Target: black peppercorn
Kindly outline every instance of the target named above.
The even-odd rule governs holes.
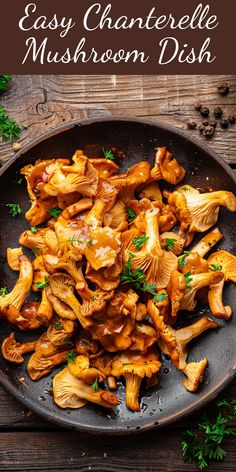
[[[216,107],[214,110],[214,114],[215,118],[220,119],[222,117],[223,111],[221,107]]]
[[[201,124],[199,127],[199,130],[202,135],[205,128],[205,126]]]
[[[196,129],[197,125],[197,124],[196,122],[192,120],[188,120],[187,123],[188,130],[189,129]]]
[[[230,115],[228,118],[228,119],[230,123],[231,124],[235,124],[236,122],[236,115]]]
[[[219,86],[218,87],[218,93],[225,96],[226,95],[229,93],[230,89],[229,84],[227,83],[223,83]]]
[[[196,111],[201,111],[202,105],[200,103],[196,103],[194,106]]]
[[[206,107],[202,107],[200,112],[203,117],[208,117],[210,112],[209,108]]]
[[[209,124],[209,120],[204,120],[202,123],[203,126],[208,126]]]
[[[211,126],[206,126],[204,129],[202,134],[207,138],[208,138],[208,139],[213,137],[215,130],[215,128]]]
[[[222,118],[220,122],[221,126],[223,129],[227,129],[229,125],[229,120],[226,118]]]
[[[215,129],[217,126],[217,122],[215,120],[211,120],[209,123],[209,125],[213,127]]]

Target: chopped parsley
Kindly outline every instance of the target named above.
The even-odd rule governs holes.
[[[32,233],[37,233],[38,230],[36,226],[32,226],[30,229]]]
[[[6,207],[10,208],[9,209],[9,214],[13,217],[17,217],[20,213],[21,215],[22,211],[19,204],[6,204]]]
[[[161,294],[156,294],[154,298],[156,301],[160,302],[166,299],[167,299],[167,294],[163,293]]]
[[[40,252],[40,248],[39,247],[36,247],[32,248],[32,250],[34,254],[38,254]]]
[[[188,290],[192,288],[190,284],[192,280],[191,276],[191,272],[191,271],[184,274],[186,281],[186,290]]]
[[[127,209],[128,217],[128,223],[131,223],[136,217],[136,215],[134,211],[132,210],[134,209],[129,208]]]
[[[187,263],[185,259],[187,255],[188,256],[190,253],[190,251],[186,251],[188,250],[184,251],[184,253],[178,260],[178,262],[179,266],[183,268]]]
[[[75,362],[75,352],[71,350],[72,351],[68,351],[66,357],[66,359],[68,363],[71,362]]]
[[[212,271],[222,271],[223,266],[219,264],[212,263],[211,265],[210,263],[209,269]]]
[[[95,393],[96,392],[99,390],[99,386],[98,377],[97,377],[94,382],[91,386],[91,387]]]
[[[43,282],[39,281],[41,282],[34,282],[34,286],[35,284],[37,288],[41,290],[42,290],[48,286],[49,282],[50,281],[46,278],[48,277],[44,277],[44,281]]]
[[[1,289],[0,287],[0,294],[3,298],[4,297],[8,294],[8,291],[6,287],[2,287]]]
[[[138,250],[142,248],[142,247],[146,242],[149,238],[150,237],[144,236],[142,237],[137,237],[132,239],[134,240],[132,240],[134,244],[136,249]]]
[[[168,250],[172,250],[174,249],[174,245],[177,240],[173,238],[167,238],[166,237],[165,242],[164,248]]]
[[[154,296],[153,297],[159,301],[161,301],[156,298],[161,296],[156,293],[156,285],[154,284],[147,284],[144,271],[141,269],[137,269],[133,270],[132,267],[132,258],[135,256],[131,253],[129,253],[130,256],[124,268],[124,270],[122,274],[121,275],[121,279],[120,279],[122,284],[126,284],[128,283],[132,285],[133,285],[136,290],[139,290],[145,293],[149,293]]]
[[[10,75],[0,75],[0,93],[2,93],[6,91],[8,87],[9,82],[12,80],[12,76]]]
[[[52,217],[57,218],[61,212],[61,209],[58,207],[54,207],[54,208],[47,211]]]
[[[88,341],[84,339],[81,340],[81,345],[84,347],[88,345]]]
[[[54,325],[55,329],[59,330],[60,329],[62,328],[62,324],[59,322],[54,322]]]
[[[181,188],[183,189],[181,190],[188,191],[189,191],[189,188],[186,186]]]
[[[110,160],[115,160],[115,157],[112,151],[111,150],[107,150],[104,148],[102,148],[103,156],[104,154],[105,159]]]

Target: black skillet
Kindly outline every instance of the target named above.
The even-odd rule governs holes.
[[[19,234],[28,226],[23,214],[30,206],[25,184],[18,184],[19,178],[18,172],[21,167],[38,159],[46,159],[72,156],[76,149],[82,149],[92,157],[103,147],[107,149],[116,148],[121,156],[117,161],[123,170],[144,159],[153,164],[156,146],[166,146],[187,170],[186,182],[204,190],[212,189],[216,190],[225,189],[235,192],[236,177],[228,165],[207,146],[182,131],[163,123],[123,116],[108,117],[64,124],[36,139],[17,153],[0,169],[1,181],[0,191],[1,215],[0,257],[1,261],[0,288],[6,286],[11,289],[17,277],[8,267],[6,261],[6,247],[17,247]],[[233,316],[231,321],[225,323],[225,328],[215,332],[208,332],[192,344],[189,360],[199,360],[207,356],[209,363],[205,379],[198,393],[190,395],[181,384],[183,376],[164,358],[158,386],[149,391],[141,390],[141,413],[132,413],[125,408],[124,387],[121,382],[117,393],[121,401],[119,407],[114,411],[107,411],[91,404],[81,409],[65,411],[56,407],[51,396],[51,384],[54,373],[36,382],[31,381],[26,372],[25,364],[15,367],[0,357],[0,383],[25,405],[45,418],[63,426],[91,433],[126,434],[162,426],[177,420],[201,407],[215,397],[234,377],[236,370],[236,320]],[[219,227],[225,236],[219,247],[235,253],[236,215],[220,209]],[[198,305],[194,314],[182,314],[181,321],[188,324],[203,314],[210,314],[206,308]],[[15,219],[10,217],[5,204],[18,202],[23,210],[22,216]],[[224,302],[234,307],[236,300],[235,287],[230,283],[225,289]],[[4,321],[0,321],[0,342],[12,331]],[[37,338],[39,333],[24,333],[16,332],[16,338],[23,341]]]

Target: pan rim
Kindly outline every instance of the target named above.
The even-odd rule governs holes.
[[[225,374],[221,381],[216,385],[202,397],[197,400],[194,404],[164,418],[158,423],[154,418],[149,422],[138,427],[116,427],[113,422],[114,427],[87,425],[85,426],[80,424],[76,425],[66,418],[61,418],[50,411],[45,411],[32,400],[28,398],[7,378],[7,374],[3,371],[0,379],[0,383],[18,400],[24,405],[45,419],[50,421],[55,424],[89,434],[129,435],[166,426],[177,421],[198,410],[216,397],[233,379],[236,375],[236,362]],[[74,120],[59,125],[33,139],[12,156],[4,163],[0,169],[0,176],[3,176],[6,171],[21,157],[27,152],[31,150],[37,145],[56,135],[77,127],[87,126],[98,123],[120,122],[125,123],[138,123],[167,131],[171,134],[180,137],[194,145],[206,153],[223,168],[232,180],[236,185],[236,174],[224,160],[213,150],[206,144],[182,129],[158,120],[154,120],[143,117],[137,117],[130,115],[104,115],[106,116],[79,120]]]

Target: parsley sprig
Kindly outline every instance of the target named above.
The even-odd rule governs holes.
[[[52,209],[50,209],[47,211],[52,217],[57,218],[61,212],[62,211],[59,207],[55,207]]]
[[[136,217],[136,215],[132,208],[128,208],[127,210],[128,216],[128,223],[131,223]]]
[[[105,159],[110,160],[115,160],[115,157],[112,151],[110,150],[106,150],[103,146],[102,150],[103,154],[105,158]]]
[[[16,217],[20,214],[21,214],[22,211],[19,204],[13,203],[11,204],[5,204],[7,205],[5,206],[9,208],[9,212],[12,217]]]
[[[187,257],[190,253],[190,251],[186,251],[188,250],[184,251],[184,253],[178,260],[178,262],[179,266],[183,268],[187,263],[186,259],[185,261],[186,255]]]
[[[94,382],[91,386],[91,387],[95,393],[96,392],[99,390],[99,386],[98,377],[97,377]]]
[[[31,230],[32,233],[37,233],[38,230],[36,226],[31,226],[30,230]]]
[[[137,237],[132,239],[134,240],[132,240],[134,244],[136,249],[138,250],[142,248],[142,247],[149,238],[150,237],[144,236],[142,237]]]
[[[173,238],[167,238],[166,237],[165,242],[164,248],[168,250],[172,250],[174,249],[174,245],[177,240]]]
[[[4,297],[8,294],[8,291],[6,287],[2,287],[1,289],[0,287],[0,294],[3,298]]]
[[[25,127],[20,125],[19,125],[11,118],[6,114],[6,110],[2,107],[0,107],[0,135],[3,141],[5,141],[9,139],[11,143],[14,143],[20,136],[21,130]]]
[[[6,91],[8,87],[9,82],[12,80],[12,76],[10,75],[0,75],[0,93],[2,93]]]
[[[209,269],[212,271],[216,271],[214,272],[218,271],[222,271],[222,267],[223,269],[222,265],[213,263],[211,265],[210,263]]]
[[[59,330],[60,329],[62,328],[62,324],[59,322],[54,322],[54,325],[55,329]]]
[[[145,293],[147,292],[153,295],[154,299],[158,301],[162,301],[164,298],[168,298],[166,294],[157,294],[156,291],[156,285],[154,284],[147,284],[144,271],[141,269],[132,269],[132,260],[134,256],[132,253],[129,253],[129,258],[124,268],[124,270],[122,274],[121,275],[121,279],[120,279],[122,284],[126,284],[128,283],[132,285],[133,285],[136,290],[139,290]]]
[[[184,274],[186,282],[186,290],[188,290],[192,288],[190,284],[192,280],[191,276],[191,272],[191,271]]]
[[[38,282],[34,282],[34,286],[35,284],[37,288],[41,290],[42,290],[48,286],[49,282],[48,278],[46,277],[44,277],[44,281],[42,282],[43,281]]]
[[[228,422],[236,417],[236,399],[230,402],[226,400],[221,400],[216,403],[217,410],[216,411],[216,417],[215,421],[210,421],[206,414],[198,425],[198,431],[194,432],[191,430],[187,430],[184,434],[184,441],[181,443],[182,451],[185,461],[191,463],[196,461],[199,469],[202,470],[208,467],[211,460],[215,460],[219,461],[223,460],[226,454],[225,450],[221,446],[223,440],[228,437],[236,435],[236,429],[228,426]]]
[[[72,349],[71,351],[68,351],[66,357],[67,362],[75,362],[75,353]]]

